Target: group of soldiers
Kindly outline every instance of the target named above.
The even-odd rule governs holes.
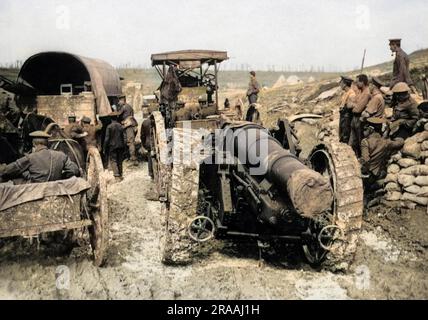
[[[138,124],[134,116],[134,111],[131,105],[126,102],[126,97],[122,95],[118,99],[118,103],[112,106],[113,111],[109,114],[110,122],[106,128],[104,140],[102,146],[98,146],[98,134],[103,128],[102,123],[91,124],[91,119],[87,117],[83,117],[80,123],[76,122],[76,116],[69,116],[69,124],[63,129],[66,136],[79,142],[85,152],[91,147],[95,147],[101,149],[108,160],[110,167],[114,174],[116,180],[121,181],[123,178],[123,163],[127,147],[129,152],[130,160],[133,165],[138,165],[136,149],[136,135],[138,131]]]
[[[30,134],[33,145],[33,152],[1,168],[0,175],[0,180],[13,179],[19,183],[34,182],[32,183],[53,181],[80,175],[78,167],[65,153],[49,149],[48,146],[51,135],[43,131],[35,131]],[[110,122],[105,130],[105,136],[102,147],[102,151],[108,160],[110,167],[117,181],[123,180],[123,166],[124,156],[128,146],[131,162],[137,166],[136,144],[135,140],[137,131],[137,122],[134,116],[134,111],[132,107],[126,103],[126,96],[120,96],[117,104],[113,108],[114,111],[109,114]],[[77,141],[86,155],[90,148],[96,148],[100,149],[98,136],[103,127],[101,123],[91,124],[91,119],[85,116],[78,123],[75,114],[68,117],[69,123],[64,128],[63,132],[66,139]]]
[[[425,107],[425,104],[418,104],[413,95],[417,93],[411,78],[409,70],[409,59],[407,55],[401,48],[401,39],[390,39],[390,49],[395,55],[392,80],[388,87],[379,78],[373,77],[370,81],[366,74],[357,75],[355,82],[352,78],[345,76],[341,77],[340,85],[343,90],[340,113],[339,138],[341,142],[349,144],[359,158],[362,166],[362,170],[369,184],[386,176],[386,167],[388,159],[393,152],[402,148],[405,140],[419,130],[424,129],[418,124],[425,123],[419,120],[425,115],[423,108],[419,109],[420,105]],[[393,112],[391,118],[386,114],[385,99],[392,96],[391,105]]]

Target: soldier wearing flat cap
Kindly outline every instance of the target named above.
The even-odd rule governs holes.
[[[385,177],[386,175],[386,168],[389,158],[393,152],[401,149],[404,144],[404,139],[391,140],[382,137],[382,130],[385,123],[386,125],[386,119],[375,117],[373,118],[368,118],[363,132],[364,138],[361,143],[361,156],[360,161],[363,173],[369,175],[372,182],[376,181]]]
[[[351,123],[353,115],[352,113],[352,109],[348,107],[349,103],[352,99],[355,99],[356,93],[353,87],[353,79],[349,77],[345,76],[341,76],[340,84],[341,88],[344,92],[342,96],[340,108],[339,136],[340,142],[347,144],[349,142],[351,129]]]
[[[7,179],[22,178],[28,182],[37,183],[60,180],[79,175],[79,170],[76,164],[69,159],[69,157],[62,152],[48,149],[48,139],[52,136],[42,131],[36,131],[29,134],[33,139],[33,146],[34,151],[29,155],[25,156],[10,164],[0,173],[1,179]]]
[[[413,82],[410,75],[409,68],[410,61],[408,55],[402,50],[401,45],[401,39],[390,39],[389,42],[390,50],[395,54],[395,58],[393,66],[393,70],[392,79],[390,85],[390,90],[398,83],[402,82],[407,83],[408,86],[412,87],[414,83]]]
[[[376,77],[371,78],[371,98],[368,103],[366,108],[362,114],[362,121],[365,121],[365,119],[374,117],[377,118],[385,118],[385,103],[384,99],[383,94],[380,89],[384,86],[383,82]]]

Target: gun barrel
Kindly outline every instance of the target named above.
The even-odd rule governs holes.
[[[238,124],[227,124],[222,128],[225,129],[224,146],[225,151],[234,156],[239,158],[240,162],[249,169],[250,175],[257,176],[255,175],[263,176],[276,186],[280,190],[286,191],[296,211],[303,216],[308,217],[312,217],[328,210],[332,207],[333,199],[333,194],[329,179],[309,168],[296,157],[287,150],[285,150],[279,142],[267,133],[266,129],[256,124],[250,123],[240,123]]]

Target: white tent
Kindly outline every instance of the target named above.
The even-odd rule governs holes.
[[[290,85],[294,85],[302,83],[302,80],[296,75],[292,75],[288,77],[286,81],[286,84]]]
[[[274,89],[282,87],[286,85],[287,83],[286,79],[284,75],[281,75],[275,83],[272,88],[274,88]]]

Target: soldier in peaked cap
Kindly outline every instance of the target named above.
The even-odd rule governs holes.
[[[369,175],[373,182],[374,181],[384,178],[386,175],[386,168],[389,158],[394,151],[401,149],[404,144],[404,139],[391,140],[382,137],[382,129],[387,120],[377,117],[367,118],[364,133],[364,138],[361,143],[361,156],[360,160],[362,167],[362,172]]]
[[[64,178],[68,178],[79,175],[79,170],[76,164],[69,159],[69,157],[62,152],[48,149],[48,139],[52,136],[42,131],[36,131],[29,134],[33,139],[34,152],[29,155],[25,156],[6,166],[6,167],[0,175],[4,178],[9,179],[22,178],[26,181],[37,183],[60,180]]]
[[[347,144],[349,141],[351,129],[352,113],[352,109],[348,108],[348,104],[351,100],[355,98],[356,94],[352,86],[354,82],[352,78],[345,76],[341,76],[340,85],[341,88],[344,92],[342,96],[340,108],[339,137],[340,141]]]
[[[406,83],[410,86],[413,86],[413,82],[410,75],[409,68],[410,61],[408,56],[401,48],[401,39],[390,39],[389,42],[390,49],[394,55],[395,52],[395,58],[393,66],[393,70],[392,79],[390,85],[391,90],[397,83],[403,82]]]

